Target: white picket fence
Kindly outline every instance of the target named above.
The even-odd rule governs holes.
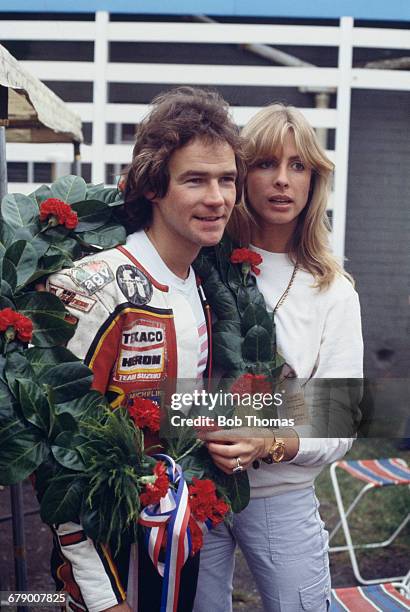
[[[337,93],[336,109],[301,108],[314,127],[336,129],[335,150],[328,153],[336,165],[333,197],[331,206],[333,214],[333,251],[342,258],[344,253],[347,181],[349,154],[349,129],[351,92],[353,88],[410,91],[409,71],[400,71],[352,68],[352,59],[354,47],[401,49],[410,49],[410,38],[407,30],[354,27],[353,18],[343,17],[337,27],[321,26],[189,23],[110,22],[108,12],[97,12],[93,21],[16,21],[0,20],[0,40],[23,40],[94,41],[94,62],[26,61],[21,63],[41,80],[93,82],[93,102],[68,104],[84,121],[93,123],[93,145],[82,145],[82,161],[92,163],[92,182],[104,182],[106,164],[120,164],[130,162],[131,144],[106,144],[106,123],[136,123],[147,111],[149,106],[141,104],[107,104],[108,83],[177,83],[201,85],[217,85],[294,87],[311,89],[334,88]],[[117,63],[109,61],[109,42],[140,42],[195,43],[293,45],[297,56],[297,46],[329,46],[338,48],[338,62],[335,68],[315,67],[250,66],[140,63]],[[9,143],[6,148],[8,161],[45,162],[70,162],[72,158],[72,146],[65,144],[31,144]],[[233,116],[241,126],[257,111],[259,107],[234,107]],[[31,184],[10,184],[10,191],[27,191],[35,186]]]

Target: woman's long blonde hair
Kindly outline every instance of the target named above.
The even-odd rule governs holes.
[[[327,204],[334,165],[327,157],[317,138],[313,129],[299,110],[292,106],[275,103],[259,111],[246,125],[242,131],[247,167],[251,170],[257,163],[271,158],[273,154],[282,149],[285,136],[290,129],[294,135],[298,153],[305,164],[312,169],[312,179],[309,194],[308,203],[298,217],[298,222],[289,245],[289,255],[292,260],[315,277],[315,285],[320,289],[328,287],[338,272],[349,278],[330,250],[329,240],[330,226],[326,213]],[[246,190],[239,206],[235,209],[228,227],[229,233],[240,240],[242,246],[248,246],[251,234],[252,224],[256,223],[250,205],[246,198]]]

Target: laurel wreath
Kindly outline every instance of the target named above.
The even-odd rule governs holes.
[[[123,199],[119,189],[87,184],[81,177],[67,176],[48,186],[44,185],[27,196],[20,194],[6,194],[1,204],[0,233],[0,310],[11,309],[32,320],[33,330],[31,345],[24,344],[16,335],[0,334],[0,484],[7,485],[18,483],[34,473],[42,520],[49,524],[80,520],[87,535],[97,541],[112,542],[116,550],[124,532],[135,542],[141,478],[150,477],[155,460],[144,452],[143,435],[139,435],[125,408],[112,411],[106,397],[91,388],[93,372],[64,346],[75,332],[75,326],[67,317],[67,310],[56,295],[35,290],[35,285],[48,275],[73,265],[74,261],[89,253],[112,248],[125,241],[126,234],[119,215]],[[217,470],[205,447],[198,443],[193,429],[183,429],[179,436],[166,441],[167,453],[180,462],[186,480],[209,477],[216,483],[220,495],[228,501],[233,511],[240,511],[249,502],[249,484],[246,474],[233,478]],[[40,205],[49,198],[56,198],[70,205],[79,219],[74,229],[39,221]]]

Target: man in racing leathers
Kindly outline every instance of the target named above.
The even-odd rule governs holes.
[[[47,288],[62,298],[71,314],[78,320],[76,334],[67,346],[94,371],[93,387],[115,399],[112,406],[125,405],[138,395],[159,401],[165,380],[200,379],[206,367],[208,352],[208,327],[191,264],[202,246],[210,246],[219,242],[233,207],[241,196],[244,168],[237,129],[228,116],[227,105],[218,94],[185,86],[159,96],[153,102],[153,109],[138,127],[132,161],[123,180],[128,237],[125,245],[84,258],[73,267],[50,276]],[[132,609],[126,599],[129,564],[129,543],[124,542],[124,549],[117,559],[111,558],[109,548],[88,539],[79,524],[68,523],[55,526],[55,544],[52,561],[57,587],[68,592],[68,610],[97,612],[104,611],[126,612]],[[157,612],[161,597],[161,579],[144,549],[140,544],[138,612]],[[182,573],[178,612],[191,610],[195,594],[198,559],[188,559]]]

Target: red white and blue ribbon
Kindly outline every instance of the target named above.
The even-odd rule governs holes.
[[[149,555],[159,573],[163,578],[163,585],[160,612],[177,612],[181,571],[191,551],[191,539],[188,527],[191,512],[188,497],[188,488],[183,475],[182,468],[171,458],[164,454],[156,454],[155,459],[163,461],[167,464],[167,473],[170,483],[176,485],[176,490],[170,487],[166,495],[161,499],[159,504],[147,506],[140,513],[139,522],[148,529],[146,541]],[[159,555],[165,532],[167,533],[167,542],[164,562],[159,561]],[[200,525],[203,531],[207,531],[211,526],[211,521]]]

